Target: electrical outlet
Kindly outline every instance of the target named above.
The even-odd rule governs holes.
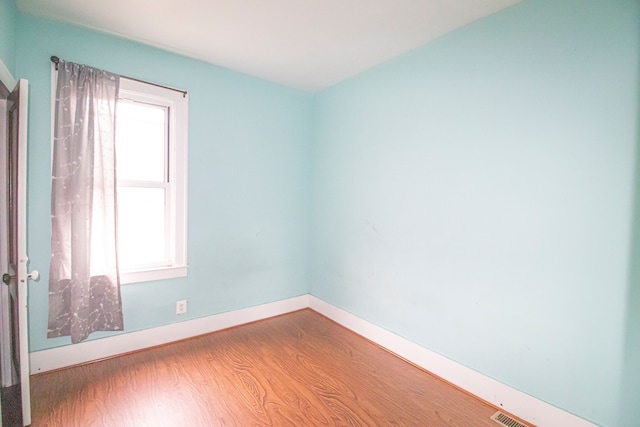
[[[187,300],[181,300],[176,302],[176,313],[177,315],[184,314],[187,312]]]

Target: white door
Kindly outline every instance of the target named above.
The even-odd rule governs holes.
[[[26,232],[26,147],[28,86],[26,80],[20,80],[13,91],[0,99],[2,103],[0,114],[1,153],[0,173],[2,188],[0,192],[0,211],[2,215],[2,244],[0,250],[0,260],[2,272],[2,280],[0,296],[1,346],[2,354],[1,358],[2,390],[1,409],[4,423],[10,426],[19,425],[27,426],[31,423],[29,376],[28,328],[27,317],[27,286],[29,278],[37,279],[37,270],[27,275]],[[0,95],[7,92],[6,87],[0,86]]]

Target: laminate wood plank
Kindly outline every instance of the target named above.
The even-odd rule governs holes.
[[[118,426],[483,426],[498,426],[490,417],[496,409],[405,361],[309,309],[300,311],[167,345],[85,365],[32,376],[32,426]]]

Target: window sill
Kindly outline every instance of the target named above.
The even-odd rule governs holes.
[[[188,266],[180,266],[178,267],[165,267],[129,272],[120,273],[120,283],[125,284],[168,279],[183,277],[187,277],[187,272]]]

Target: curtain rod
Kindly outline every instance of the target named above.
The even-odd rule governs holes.
[[[130,80],[138,82],[147,84],[158,87],[171,90],[182,93],[183,97],[187,97],[188,91],[175,88],[163,85],[145,81],[138,79],[122,75],[120,77]],[[51,56],[51,62],[55,64],[56,70],[58,70],[58,66],[61,61],[59,57],[55,56]]]

